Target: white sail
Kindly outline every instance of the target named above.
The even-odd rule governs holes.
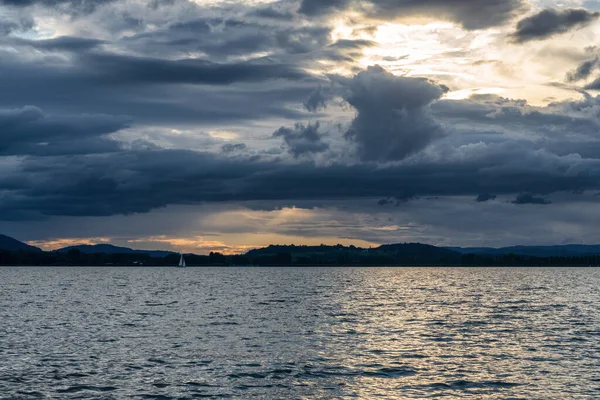
[[[186,266],[185,260],[184,259],[183,254],[181,254],[180,259],[178,266],[178,267],[183,268],[187,267]]]

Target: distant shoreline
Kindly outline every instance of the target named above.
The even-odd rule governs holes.
[[[278,267],[462,267],[591,267],[600,265],[600,245],[532,246],[520,246],[497,249],[493,248],[456,248],[440,247],[418,243],[399,243],[370,248],[338,245],[332,246],[323,245],[317,246],[271,245],[267,247],[248,251],[244,254],[225,255],[218,252],[211,252],[207,255],[184,254],[185,261],[189,267],[249,266]],[[4,236],[4,249],[0,249],[0,265],[11,266],[46,266],[135,267],[167,267],[179,265],[181,255],[175,252],[152,250],[136,250],[107,244],[74,246],[49,252],[43,251],[11,238]]]
[[[462,268],[467,269],[490,268],[567,268],[600,268],[600,265],[498,265],[477,265],[473,266],[459,265],[251,265],[245,266],[223,265],[189,265],[184,268],[179,268],[175,266],[162,265],[158,266],[115,265],[108,266],[88,265],[0,265],[0,268],[43,268],[47,269],[56,268],[101,268],[148,269],[171,268],[181,270],[189,269],[214,268],[232,269],[251,268],[299,268],[316,269],[337,268],[341,269],[346,268],[360,268],[364,269],[373,268],[391,268],[395,269],[408,268]]]

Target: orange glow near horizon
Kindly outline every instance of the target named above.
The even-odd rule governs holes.
[[[86,245],[107,244],[111,242],[111,238],[105,237],[93,237],[91,238],[58,238],[46,240],[35,240],[25,242],[29,245],[33,246],[38,247],[46,251],[50,251],[66,247],[77,245]]]

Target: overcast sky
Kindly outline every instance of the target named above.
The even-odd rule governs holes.
[[[138,248],[158,248],[200,253],[219,251],[230,253],[268,244],[353,244],[365,246],[401,242],[423,242],[437,245],[488,246],[532,244],[600,243],[600,45],[600,2],[580,0],[266,0],[246,1],[196,0],[0,0],[0,232],[48,249],[76,243],[110,243]]]

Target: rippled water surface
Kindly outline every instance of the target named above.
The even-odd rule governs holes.
[[[269,399],[393,398],[556,399],[600,399],[600,269],[322,268],[75,268],[0,268],[0,399],[122,399],[260,398]]]

